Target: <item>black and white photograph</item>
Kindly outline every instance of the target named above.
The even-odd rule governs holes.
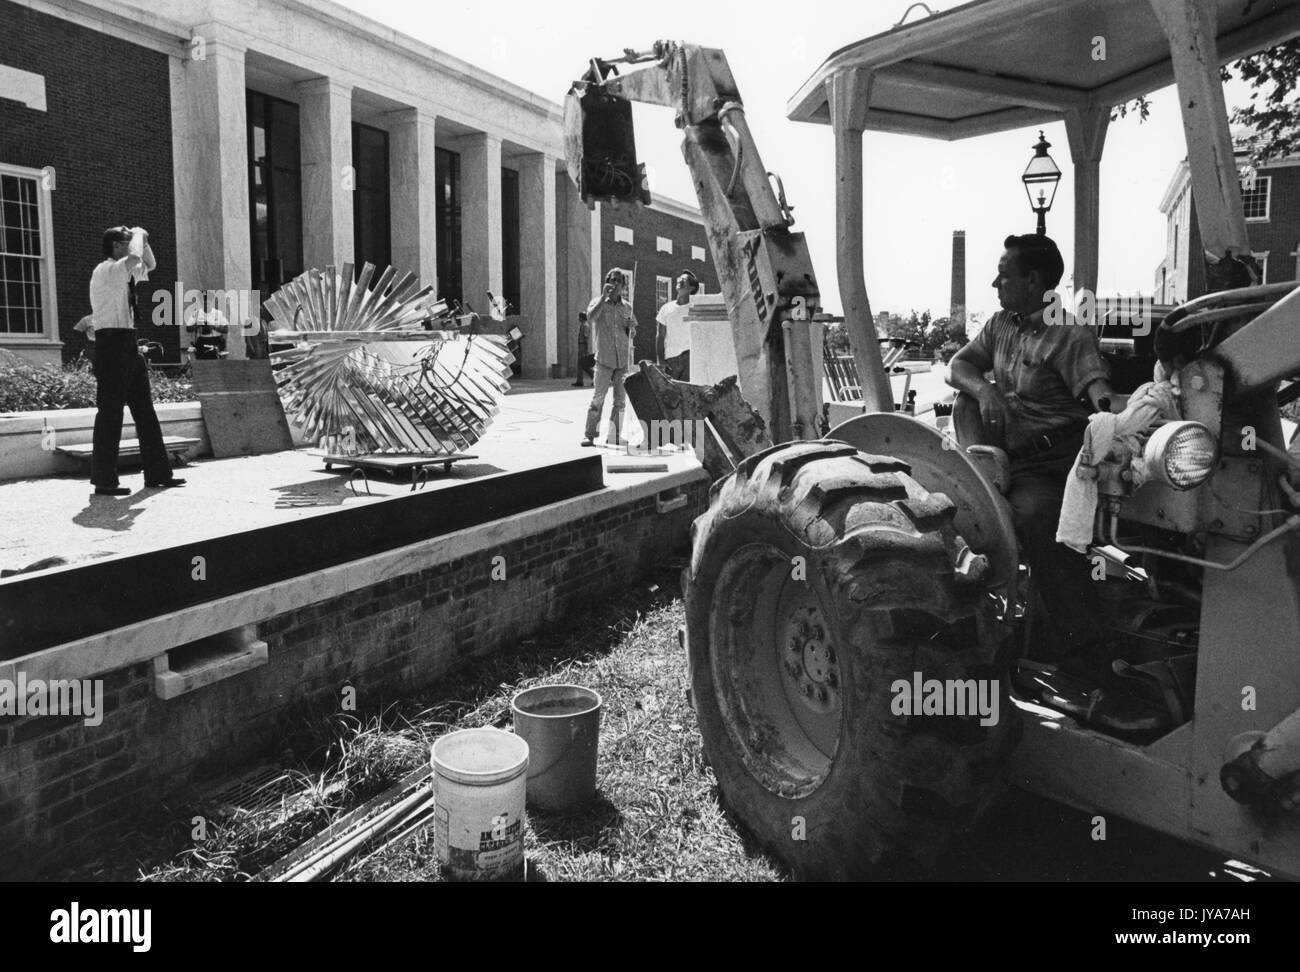
[[[1224,947],[1284,941],[1285,924],[1259,926],[1273,886],[1300,881],[1300,8],[1297,0],[780,0],[604,6],[500,0],[0,0],[0,888],[35,887],[29,940],[166,954],[188,907],[233,915],[253,903],[233,883],[366,885],[406,908],[544,884],[792,885],[870,883],[905,902],[926,887],[972,916],[1025,906],[1056,914],[1036,885],[1111,887],[1066,926],[1079,942]],[[1016,884],[1009,902],[968,892]],[[689,910],[685,887],[658,906]]]

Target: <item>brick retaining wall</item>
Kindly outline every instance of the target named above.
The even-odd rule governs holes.
[[[662,558],[688,549],[689,524],[707,505],[707,483],[698,480],[683,488],[690,499],[684,507],[661,515],[651,494],[473,554],[260,621],[256,633],[270,647],[267,664],[165,702],[155,695],[152,663],[137,664],[105,674],[103,723],[87,728],[79,717],[0,717],[0,877],[31,876],[60,863],[90,856],[132,820],[192,786],[282,749],[284,720],[308,706],[337,706],[344,684],[355,686],[358,713],[373,712],[484,654],[507,649],[548,623],[633,583]],[[504,557],[505,580],[493,580],[494,557]]]

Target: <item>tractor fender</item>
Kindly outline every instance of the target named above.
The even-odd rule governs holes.
[[[952,438],[916,418],[897,413],[863,413],[831,429],[826,438],[842,441],[865,453],[892,456],[908,464],[911,477],[929,492],[945,494],[955,506],[954,528],[972,550],[987,557],[990,565],[989,586],[997,589],[1015,582],[1018,561],[1018,548],[1009,504],[995,484],[981,473],[980,468]]]

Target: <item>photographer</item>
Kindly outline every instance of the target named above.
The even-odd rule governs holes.
[[[122,496],[131,492],[119,484],[117,469],[124,406],[130,408],[138,437],[146,487],[173,487],[182,485],[185,480],[174,477],[151,397],[147,363],[137,345],[136,318],[136,283],[156,266],[145,229],[121,226],[106,230],[102,239],[103,260],[93,270],[89,286],[92,315],[87,329],[94,342],[93,371],[97,381],[91,479],[97,495]]]
[[[612,268],[606,275],[602,294],[593,301],[586,311],[595,358],[594,393],[587,417],[583,446],[594,446],[606,395],[612,385],[614,394],[606,445],[616,446],[621,444],[621,423],[626,400],[624,381],[632,359],[632,350],[636,327],[636,321],[631,308],[623,297],[624,279],[622,272]]]

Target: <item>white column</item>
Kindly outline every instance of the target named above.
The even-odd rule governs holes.
[[[393,264],[399,273],[411,272],[416,274],[421,286],[432,285],[437,289],[436,231],[435,130],[436,116],[420,108],[409,108],[391,114],[393,122],[390,132],[390,203],[392,254]]]
[[[501,138],[488,133],[477,133],[458,140],[461,163],[461,186],[462,212],[461,227],[463,299],[480,314],[485,314],[488,307],[487,290],[500,298],[503,286],[502,223]]]
[[[328,265],[340,266],[354,258],[352,192],[355,187],[355,174],[352,169],[351,104],[352,88],[329,78],[316,78],[298,84],[300,116],[304,262],[307,268],[323,268]]]
[[[559,330],[567,337],[560,346],[563,361],[569,370],[576,368],[577,346],[577,314],[585,309],[598,290],[592,290],[593,263],[598,263],[598,255],[593,259],[593,242],[591,214],[571,180],[562,174],[557,217],[565,226],[564,244],[559,251],[560,274],[565,282],[559,314]]]
[[[1073,285],[1076,291],[1086,289],[1096,292],[1098,270],[1100,165],[1110,114],[1109,106],[1090,106],[1084,109],[1073,109],[1066,113],[1065,122],[1075,175],[1074,198],[1075,211]]]
[[[556,157],[550,154],[532,153],[518,159],[520,208],[520,288],[521,312],[526,319],[528,339],[524,343],[524,377],[548,378],[551,364],[559,364],[556,305]]]
[[[246,112],[245,47],[215,24],[196,26],[194,35],[203,39],[203,45],[188,47],[184,57],[172,61],[171,72],[177,275],[183,290],[251,289],[251,250],[249,225],[248,160]],[[227,340],[231,358],[245,357],[243,340]]]

